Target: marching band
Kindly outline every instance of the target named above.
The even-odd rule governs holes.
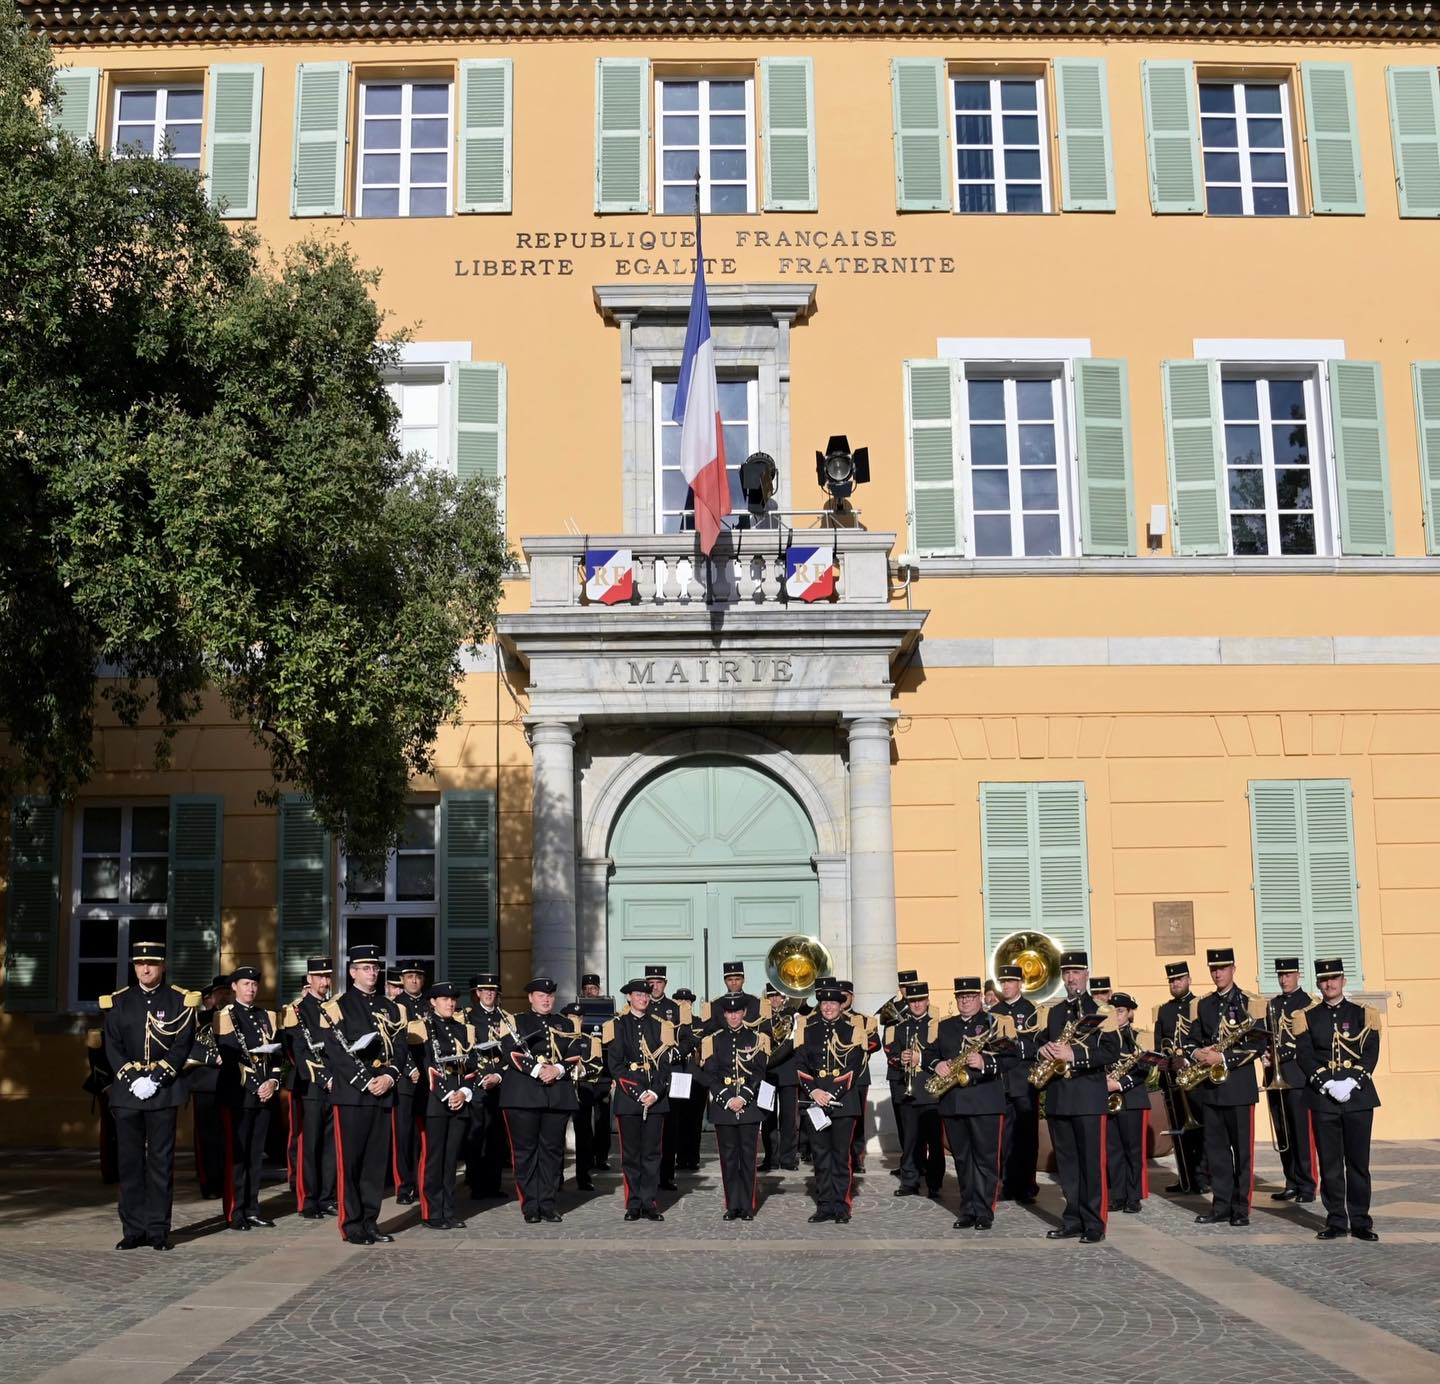
[[[402,1204],[417,1196],[425,1229],[461,1230],[455,1191],[462,1160],[472,1196],[497,1198],[508,1163],[525,1223],[559,1222],[568,1124],[576,1120],[576,1182],[583,1190],[607,1159],[612,1118],[623,1171],[625,1221],[664,1220],[658,1193],[674,1189],[673,1169],[699,1167],[699,1132],[707,1119],[716,1134],[725,1219],[751,1220],[760,1206],[758,1171],[813,1164],[814,1223],[850,1221],[873,1053],[883,1053],[900,1142],[897,1196],[941,1195],[947,1149],[960,1193],[956,1230],[990,1230],[1000,1201],[1036,1201],[1039,1120],[1047,1127],[1064,1209],[1047,1239],[1103,1242],[1110,1213],[1138,1214],[1149,1193],[1151,1091],[1159,1091],[1180,1177],[1167,1192],[1212,1197],[1198,1224],[1248,1226],[1254,1198],[1255,1110],[1264,1089],[1285,1180],[1274,1201],[1323,1204],[1327,1221],[1316,1238],[1374,1240],[1369,1159],[1382,1019],[1376,1009],[1347,998],[1341,960],[1316,962],[1317,1000],[1301,988],[1298,958],[1276,960],[1279,993],[1267,1000],[1237,987],[1232,947],[1206,951],[1214,991],[1196,998],[1185,961],[1164,966],[1171,998],[1157,1009],[1149,1038],[1136,1030],[1137,1000],[1104,977],[1092,977],[1084,950],[1061,951],[1042,934],[1017,934],[1020,943],[996,958],[996,991],[974,975],[953,980],[954,1014],[934,1014],[928,983],[902,970],[896,995],[873,1018],[854,1010],[851,982],[818,973],[830,958],[811,938],[785,938],[763,999],[747,992],[741,963],[725,963],[725,991],[706,1004],[684,990],[669,998],[663,965],[623,984],[620,1013],[589,974],[575,1003],[556,1012],[556,980],[538,975],[527,984],[528,1012],[505,1011],[493,972],[470,977],[468,1013],[457,982],[425,984],[419,963],[399,965],[393,998],[384,994],[385,960],[372,945],[351,948],[344,991],[332,999],[329,959],[310,958],[304,990],[278,1014],[256,1007],[260,971],[244,966],[198,993],[166,984],[163,943],[135,945],[135,984],[102,998],[101,1051],[118,1138],[120,1249],[169,1248],[176,1116],[196,1085],[196,1152],[211,1142],[211,1104],[219,1112],[221,1153],[196,1168],[221,1195],[229,1229],[270,1228],[259,1201],[261,1159],[272,1114],[289,1107],[288,1162],[299,1215],[336,1218],[342,1240],[363,1246],[392,1240],[377,1224],[388,1173]],[[1038,977],[1061,985],[1053,1001],[1034,1003]]]

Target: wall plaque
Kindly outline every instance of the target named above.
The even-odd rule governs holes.
[[[1194,909],[1193,900],[1179,901],[1154,901],[1153,907],[1155,952],[1157,956],[1191,956],[1195,948]]]

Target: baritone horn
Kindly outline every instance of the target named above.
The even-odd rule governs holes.
[[[996,977],[999,966],[1018,965],[1021,971],[1023,995],[1036,1004],[1044,1003],[1058,994],[1061,987],[1060,968],[1061,947],[1054,939],[1040,932],[1024,931],[1012,934],[1001,941],[992,953],[990,973]]]
[[[819,977],[832,972],[834,963],[828,949],[816,938],[805,935],[795,934],[783,937],[770,948],[765,961],[766,979],[788,997],[797,1000],[807,999],[813,992]]]

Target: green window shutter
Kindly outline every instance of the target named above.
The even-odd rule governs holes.
[[[176,795],[170,799],[170,852],[169,875],[168,969],[171,981],[198,989],[218,970],[221,934],[221,897],[223,858],[223,798],[217,795]]]
[[[1393,149],[1400,213],[1401,217],[1440,217],[1440,70],[1433,64],[1423,67],[1387,67],[1387,78]]]
[[[763,110],[762,142],[765,166],[764,210],[772,211],[814,211],[818,209],[814,117],[813,63],[810,58],[763,58],[760,63]]]
[[[913,546],[917,554],[956,554],[965,551],[965,531],[959,448],[960,427],[955,415],[958,392],[954,366],[950,361],[905,361],[906,447],[910,486]]]
[[[1343,956],[1348,984],[1357,989],[1363,988],[1359,935],[1358,887],[1355,872],[1351,791],[1350,780],[1312,780],[1299,783],[1304,848],[1306,903],[1311,926],[1309,962],[1316,959]]]
[[[61,812],[46,796],[22,796],[12,799],[9,826],[9,861],[7,870],[4,1004],[10,1014],[52,1012],[58,1008],[57,996],[60,840]]]
[[[456,208],[458,213],[503,213],[511,211],[512,167],[513,62],[507,59],[497,60],[464,60],[460,65],[459,132],[459,170]]]
[[[1062,211],[1115,211],[1114,169],[1108,103],[1107,65],[1104,59],[1056,59],[1053,64],[1059,132]]]
[[[498,502],[503,515],[506,444],[506,373],[503,364],[457,362],[451,364],[451,451],[459,480],[478,478],[495,484]]]
[[[1313,213],[1328,215],[1362,215],[1365,211],[1364,179],[1351,63],[1301,62],[1300,69],[1304,103]]]
[[[949,210],[951,203],[950,136],[947,110],[945,63],[939,59],[892,59],[891,71],[894,131],[897,211]]]
[[[443,793],[441,803],[441,931],[440,950],[445,976],[465,982],[476,971],[499,969],[496,880],[496,795],[489,791],[455,791]]]
[[[1331,361],[1328,365],[1341,530],[1341,552],[1346,555],[1394,555],[1394,537],[1387,461],[1381,372],[1379,363],[1360,361]]]
[[[1173,548],[1177,555],[1214,555],[1228,553],[1228,506],[1226,501],[1218,401],[1218,371],[1214,362],[1206,360],[1167,361],[1162,364],[1168,465],[1172,504]]]
[[[646,212],[649,208],[648,188],[649,116],[650,92],[649,63],[646,59],[596,59],[596,164],[595,209],[598,213]]]
[[[1007,935],[1020,930],[1041,930],[1055,938],[1065,950],[1089,946],[1089,888],[1084,785],[1075,781],[1028,784],[988,783],[981,784],[982,876],[986,957]]]
[[[1312,975],[1316,958],[1343,956],[1348,979],[1356,989],[1363,985],[1359,939],[1358,890],[1355,875],[1351,786],[1348,780],[1252,781],[1249,786],[1255,897],[1260,976],[1273,975],[1276,956],[1300,957],[1303,975]]]
[[[304,986],[308,957],[331,954],[330,917],[331,886],[330,881],[331,844],[329,835],[319,823],[309,800],[298,795],[285,795],[280,802],[277,818],[278,909],[277,914],[277,970],[279,990],[277,1000],[284,1002]]]
[[[345,62],[301,63],[297,70],[291,215],[297,217],[344,215],[345,157],[348,133],[349,64]]]
[[[1074,362],[1078,435],[1078,461],[1081,510],[1081,550],[1083,554],[1133,556],[1136,552],[1127,368],[1124,360],[1078,359]]]
[[[209,68],[208,119],[204,168],[212,201],[226,218],[253,219],[257,214],[257,196],[263,67],[253,64],[216,64]]]
[[[87,67],[68,67],[56,71],[54,79],[58,103],[51,117],[51,127],[81,143],[97,138],[98,100],[101,73],[99,68]]]
[[[1440,555],[1440,361],[1416,362],[1412,367],[1417,421],[1417,430],[1426,530],[1426,552],[1431,555]]]
[[[1194,66],[1191,60],[1150,60],[1141,62],[1147,151],[1152,209],[1157,214],[1199,213],[1203,210],[1199,131]]]

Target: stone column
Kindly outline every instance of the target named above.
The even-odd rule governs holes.
[[[605,974],[608,937],[607,919],[608,879],[614,863],[610,857],[586,858],[577,861],[577,958],[580,973],[596,973],[601,976],[604,993],[615,994],[614,978]]]
[[[852,978],[855,984],[857,1007],[869,1013],[893,994],[896,966],[896,923],[891,796],[890,742],[893,714],[865,714],[848,722],[849,752],[849,819],[851,922],[850,937]]]
[[[849,887],[848,858],[844,853],[812,855],[812,863],[816,869],[819,899],[819,933],[821,941],[831,953],[838,974],[849,977]]]
[[[578,981],[576,911],[575,723],[558,720],[538,720],[528,725],[533,761],[532,934],[531,974],[547,974],[556,980],[562,998],[576,994]]]

